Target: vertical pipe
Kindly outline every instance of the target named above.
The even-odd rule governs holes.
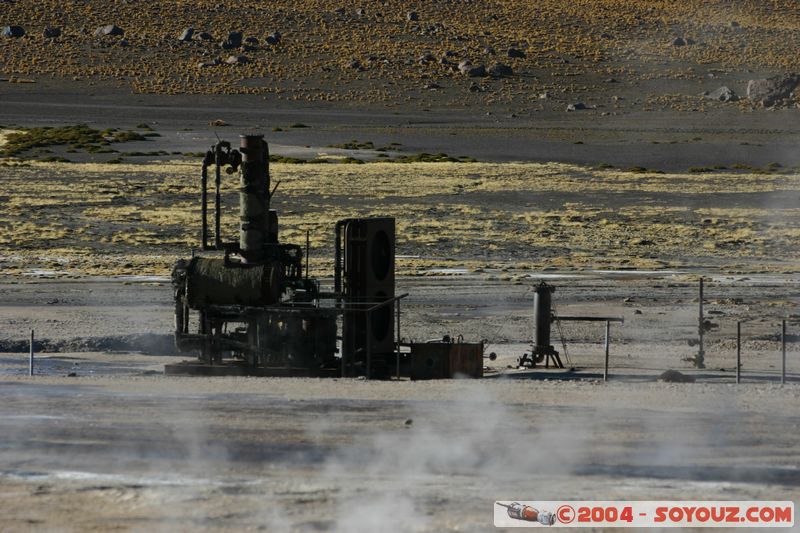
[[[201,173],[201,250],[208,250],[208,232],[207,209],[207,205],[208,201],[207,196],[207,178],[208,172],[207,170],[208,166],[207,162],[209,157],[208,154],[203,162]]]
[[[400,331],[400,316],[401,310],[400,299],[396,299],[396,331],[397,343],[396,366],[396,377],[399,381],[400,377],[400,344],[401,340]]]
[[[781,384],[785,384],[786,376],[786,319],[782,320],[781,335],[781,355],[782,359],[781,364]]]
[[[371,344],[372,331],[371,328],[371,311],[366,311],[366,342],[365,346],[366,356],[366,379],[369,380],[371,379],[371,365],[372,361]]]
[[[222,249],[221,228],[221,166],[220,162],[221,160],[222,148],[221,144],[217,144],[215,150],[215,156],[216,160],[215,169],[215,249]]]
[[[703,307],[704,301],[704,279],[701,275],[699,289],[699,349],[695,361],[695,368],[705,368],[704,359],[705,352],[704,351],[704,311]]]
[[[739,384],[741,377],[741,322],[737,320],[737,330],[736,353],[736,383]]]
[[[30,331],[30,340],[29,363],[29,376],[34,376],[34,331],[32,328]]]
[[[604,381],[608,380],[609,355],[610,341],[610,321],[606,321],[605,326],[605,348],[604,371]]]
[[[306,280],[310,279],[309,278],[309,267],[310,245],[310,230],[307,230],[306,235]]]
[[[245,263],[258,263],[265,258],[265,246],[269,239],[270,180],[269,174],[267,148],[262,135],[242,135],[240,139],[240,150],[242,157],[239,194],[240,212],[240,223],[239,248]]]

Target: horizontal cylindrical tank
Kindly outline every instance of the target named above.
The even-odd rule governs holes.
[[[194,309],[209,305],[229,305],[262,306],[276,303],[280,300],[281,284],[281,269],[271,264],[248,266],[226,264],[225,259],[217,258],[194,257],[187,268],[187,299],[190,307]]]

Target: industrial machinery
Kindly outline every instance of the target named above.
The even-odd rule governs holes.
[[[178,350],[197,353],[199,359],[166,366],[167,374],[223,375],[228,374],[386,377],[399,363],[399,314],[401,296],[395,296],[395,224],[393,218],[344,219],[335,225],[334,292],[323,292],[319,281],[309,276],[307,236],[305,250],[299,245],[280,242],[277,212],[270,207],[277,187],[271,184],[268,146],[261,135],[243,135],[238,150],[223,140],[212,147],[203,160],[200,188],[200,251],[188,259],[177,261],[172,274],[175,303],[175,339]],[[223,242],[221,223],[221,194],[222,168],[229,174],[239,173],[239,240]],[[214,221],[213,244],[209,242],[208,205],[208,169],[214,168]]]
[[[542,281],[535,287],[534,296],[534,314],[535,336],[530,353],[524,353],[518,360],[518,367],[534,368],[538,364],[544,362],[547,369],[551,360],[556,368],[565,368],[558,352],[551,343],[551,327],[554,322],[559,328],[565,358],[569,362],[566,352],[566,342],[561,327],[561,322],[606,322],[606,347],[608,347],[609,338],[608,325],[612,322],[624,322],[624,318],[614,317],[586,316],[561,316],[556,314],[552,300],[552,295],[556,288]]]

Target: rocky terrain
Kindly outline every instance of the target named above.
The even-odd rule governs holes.
[[[619,0],[582,2],[513,0],[486,2],[368,2],[354,5],[324,0],[254,4],[247,2],[109,2],[91,0],[82,3],[5,1],[0,17],[4,37],[0,37],[0,69],[7,82],[31,82],[51,78],[79,81],[88,88],[106,83],[139,93],[188,94],[260,94],[280,100],[402,107],[408,105],[458,107],[463,105],[512,109],[515,113],[534,113],[555,106],[561,110],[599,107],[609,114],[630,108],[648,109],[701,110],[746,94],[748,79],[800,70],[800,14],[791,0],[760,2],[701,1],[632,3]],[[691,86],[710,82],[713,99],[705,99]],[[626,93],[624,86],[637,88],[631,99]],[[733,86],[716,93],[726,83]]]

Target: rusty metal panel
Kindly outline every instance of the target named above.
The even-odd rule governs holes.
[[[440,379],[451,379],[457,377],[481,378],[483,374],[483,343],[458,343],[436,342],[434,343],[415,343],[411,345],[411,380]]]

